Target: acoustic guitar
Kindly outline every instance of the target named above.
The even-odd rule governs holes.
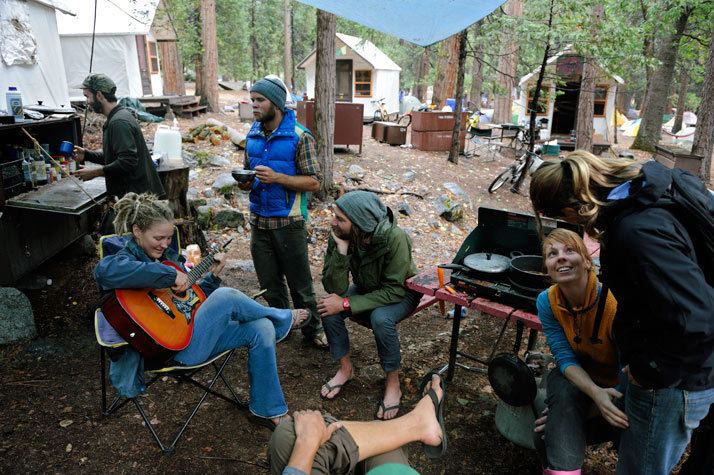
[[[224,250],[232,240],[228,240],[222,247],[213,250],[196,266],[188,274],[188,288],[183,294],[178,294],[169,289],[116,289],[105,296],[101,305],[102,312],[107,320],[117,332],[123,338],[147,360],[155,362],[166,362],[177,352],[187,347],[191,340],[195,313],[207,297],[196,282],[213,264],[215,254]],[[170,261],[161,262],[183,272],[180,266]]]

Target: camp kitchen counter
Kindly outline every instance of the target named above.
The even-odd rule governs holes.
[[[37,189],[9,196],[0,207],[0,286],[8,286],[32,271],[90,231],[94,222],[100,215],[99,204],[104,201],[106,192],[104,178],[100,177],[80,184],[88,191],[91,198],[80,189],[72,179],[65,178],[55,183],[41,186]],[[27,148],[32,146],[31,140],[22,132],[23,128],[40,142],[50,144],[51,150],[57,150],[61,141],[69,141],[81,146],[81,134],[79,116],[70,116],[65,118],[50,119],[0,126],[0,144],[15,145]],[[89,163],[89,167],[98,166]]]
[[[537,341],[537,335],[542,329],[539,319],[535,314],[522,310],[482,297],[476,297],[450,287],[451,291],[439,285],[436,267],[432,267],[408,279],[405,286],[424,295],[435,297],[438,301],[453,304],[454,312],[448,358],[448,363],[438,369],[440,374],[446,373],[446,381],[452,381],[456,366],[472,371],[485,372],[485,367],[497,348],[509,322],[516,322],[516,333],[513,352],[519,353],[525,328],[529,328],[529,333],[527,346],[529,350],[533,349]],[[499,337],[490,350],[487,360],[458,350],[462,309],[471,309],[493,317],[501,318],[504,322]],[[457,361],[458,356],[483,364],[484,368],[476,368]],[[448,284],[450,276],[450,270],[444,268],[445,280]]]

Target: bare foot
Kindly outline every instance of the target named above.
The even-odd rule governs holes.
[[[352,369],[346,370],[340,368],[333,378],[321,387],[321,397],[328,399],[334,399],[341,391],[343,386],[354,377],[354,373]]]
[[[301,328],[308,319],[310,315],[308,309],[296,309],[292,311],[292,322],[291,329]]]
[[[433,389],[439,401],[443,399],[443,393],[440,382],[441,380],[439,375],[433,373],[431,382],[426,386],[424,396],[417,404],[412,413],[418,416],[421,434],[420,441],[426,445],[433,446],[437,446],[441,443],[443,436],[440,424],[437,419],[435,407],[431,399],[427,394],[429,389]]]
[[[387,383],[382,401],[376,415],[377,419],[386,420],[395,418],[399,414],[402,393],[398,381],[397,384],[393,384]]]

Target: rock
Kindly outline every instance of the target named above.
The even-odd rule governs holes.
[[[345,175],[347,178],[356,181],[360,181],[364,178],[365,174],[365,170],[360,166],[352,163],[348,169]]]
[[[190,170],[189,171],[189,182],[195,181],[198,177],[199,174],[198,171],[192,169]]]
[[[203,195],[207,198],[211,198],[215,196],[215,192],[210,188],[206,188],[205,190],[204,188]]]
[[[213,219],[213,223],[220,228],[241,228],[245,223],[245,217],[241,212],[232,208],[224,208],[226,209],[221,209],[216,212]]]
[[[220,173],[212,185],[211,188],[223,194],[232,192],[234,187],[237,183],[235,179],[232,176],[230,172]]]
[[[184,161],[191,169],[196,167],[198,165],[198,161],[194,155],[190,152],[186,150],[182,150],[182,157]]]
[[[207,200],[202,198],[199,198],[195,199],[190,199],[189,202],[190,205],[196,208],[207,205]]]
[[[463,218],[463,206],[459,203],[456,202],[446,194],[442,194],[434,202],[438,215],[447,220],[448,221],[456,221]]]
[[[427,224],[431,227],[435,229],[439,229],[441,226],[440,222],[438,220],[434,219],[430,219]]]
[[[413,208],[406,202],[401,202],[396,205],[396,207],[397,211],[402,214],[406,216],[409,216],[413,214]]]
[[[17,288],[4,287],[0,287],[0,345],[23,339],[30,339],[36,337],[36,331],[33,312],[29,299],[21,292]]]
[[[199,190],[195,187],[189,187],[186,194],[186,197],[189,202],[193,200],[199,199],[198,198],[199,194]]]
[[[390,183],[386,183],[383,187],[387,190],[391,192],[395,192],[399,190],[401,187],[402,186],[398,183],[394,182],[388,182]]]
[[[230,164],[232,164],[230,160],[224,157],[220,156],[213,156],[209,158],[208,163],[210,166],[219,167],[227,167],[232,165]]]
[[[226,261],[226,268],[230,270],[238,270],[244,272],[253,273],[255,272],[255,268],[254,264],[252,260],[236,260],[230,259]]]
[[[220,197],[215,197],[217,198],[211,198],[207,200],[206,199],[206,204],[211,207],[215,208],[219,207],[223,207],[226,203],[224,199]]]
[[[469,196],[457,183],[453,182],[447,182],[443,184],[446,189],[456,197],[457,197],[466,205],[471,205],[471,200]]]
[[[402,175],[402,179],[405,183],[409,183],[414,181],[416,178],[416,172],[412,170],[408,170]]]
[[[209,206],[206,205],[197,207],[197,214],[198,212],[197,220],[200,228],[206,230],[210,228],[213,214],[213,209]]]

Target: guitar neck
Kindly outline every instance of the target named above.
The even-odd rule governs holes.
[[[216,253],[217,252],[211,252],[196,266],[188,273],[187,278],[188,276],[189,287],[194,285],[209,269],[215,260],[213,258]]]

